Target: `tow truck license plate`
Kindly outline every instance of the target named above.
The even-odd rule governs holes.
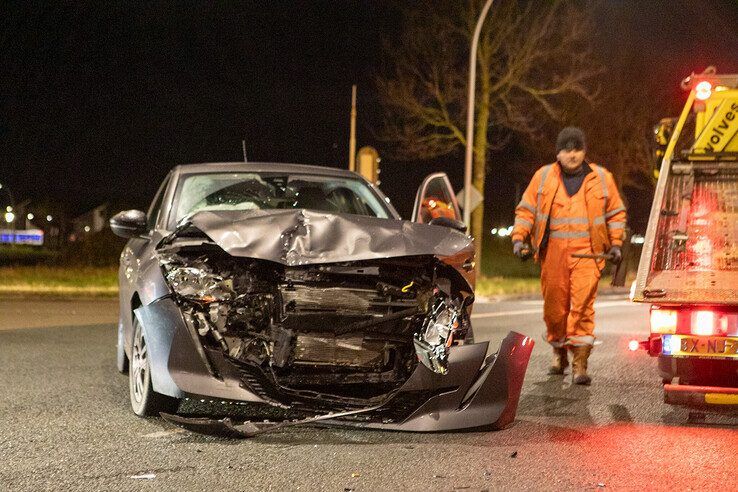
[[[664,355],[677,356],[698,356],[707,357],[738,358],[738,338],[715,337],[701,336],[703,337],[672,335],[662,335],[662,352]]]

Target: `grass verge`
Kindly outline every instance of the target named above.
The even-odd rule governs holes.
[[[34,296],[47,297],[63,297],[68,298],[77,297],[114,298],[118,295],[117,272],[117,267],[65,267],[43,266],[20,266],[16,267],[0,267],[0,295],[18,297]]]
[[[509,296],[540,295],[541,291],[540,277],[525,277],[521,278],[511,277],[483,277],[477,280],[475,291],[476,295],[482,297],[500,297]],[[610,291],[627,292],[627,288],[615,288],[611,287],[611,277],[608,275],[603,275],[599,281],[598,292],[601,293]],[[635,274],[633,273],[626,278],[626,286],[629,286],[631,282],[635,279]]]
[[[118,273],[117,267],[65,267],[43,266],[20,266],[16,267],[0,267],[0,297],[48,297],[71,298],[83,297],[92,298],[115,298],[118,293],[117,277]],[[478,279],[476,286],[476,295],[482,297],[498,297],[532,295],[540,294],[540,279],[536,277],[517,277],[485,276]],[[600,282],[600,292],[609,289],[610,277],[604,275]]]

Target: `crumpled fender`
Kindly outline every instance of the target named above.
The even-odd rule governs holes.
[[[177,329],[177,320],[184,325],[180,311],[175,302],[167,297],[146,306],[139,307],[134,312],[141,326],[147,349],[150,368],[150,373],[153,390],[158,393],[178,398],[185,396],[173,380],[168,369],[168,365],[174,334]]]

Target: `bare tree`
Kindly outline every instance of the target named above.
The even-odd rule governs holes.
[[[590,80],[600,71],[597,65],[591,61],[587,41],[591,23],[587,13],[574,2],[561,0],[535,1],[497,0],[484,26],[479,42],[474,147],[473,186],[483,193],[489,150],[503,147],[514,132],[527,140],[541,139],[546,123],[563,117],[567,102],[573,100],[592,102],[596,97]],[[385,66],[375,80],[386,119],[379,137],[393,144],[395,156],[402,159],[425,159],[450,153],[466,144],[464,127],[468,78],[468,50],[482,0],[423,2],[423,7],[403,10],[404,19],[402,31],[393,39],[385,40],[384,56]],[[483,206],[473,212],[471,232],[476,239],[478,258],[481,251]]]

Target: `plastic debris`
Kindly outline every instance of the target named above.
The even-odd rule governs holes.
[[[518,451],[514,451],[510,456],[512,458],[516,458],[518,454]]]
[[[134,475],[130,477],[131,479],[144,480],[151,480],[155,479],[156,475],[153,473],[150,473],[146,474]]]

